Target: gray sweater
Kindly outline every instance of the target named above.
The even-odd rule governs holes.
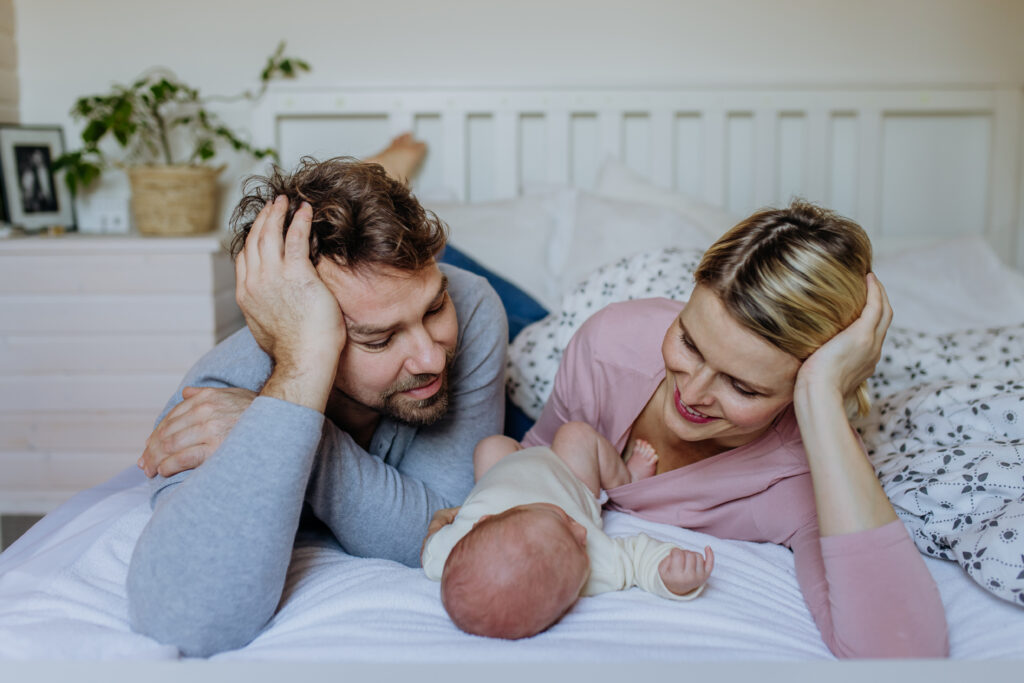
[[[133,628],[162,642],[174,644],[187,656],[206,656],[245,645],[255,637],[274,614],[280,599],[304,503],[330,530],[345,551],[353,555],[386,558],[417,567],[419,547],[435,510],[460,504],[473,486],[472,451],[479,439],[502,431],[507,324],[501,301],[485,279],[443,264],[458,317],[458,342],[451,373],[452,399],[447,416],[429,427],[415,428],[383,417],[373,436],[368,452],[319,412],[274,398],[257,397],[215,453],[200,468],[153,481],[153,515],[134,549],[127,581],[130,618]],[[183,386],[240,387],[259,392],[271,373],[272,363],[245,327],[215,347],[192,368],[159,419],[180,401]]]

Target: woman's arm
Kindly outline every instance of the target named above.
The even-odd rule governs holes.
[[[846,415],[844,401],[873,371],[880,357],[882,343],[892,317],[892,311],[882,287],[873,274],[869,274],[867,299],[862,315],[847,328],[820,348],[804,362],[797,376],[794,392],[794,406],[813,481],[821,537],[873,529],[896,520],[896,515],[876,476]]]
[[[844,401],[872,373],[881,353],[881,347],[893,314],[883,288],[873,274],[867,275],[868,299],[860,317],[806,360],[799,371],[794,392],[794,407],[810,469],[817,512],[817,538],[794,539],[793,545],[802,586],[813,611],[815,600],[807,588],[818,583],[813,566],[824,567],[820,582],[826,590],[834,634],[823,633],[834,652],[848,656],[941,656],[948,654],[944,612],[933,580],[901,524],[845,414]],[[897,596],[913,596],[909,602]],[[824,560],[810,557],[818,553]],[[876,542],[861,543],[866,538]]]

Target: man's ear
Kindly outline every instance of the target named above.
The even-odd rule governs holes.
[[[472,528],[474,528],[486,520],[494,516],[491,514],[486,514],[482,516],[474,523]]]

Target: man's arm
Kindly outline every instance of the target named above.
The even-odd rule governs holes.
[[[160,641],[176,644],[184,654],[202,656],[244,645],[254,637],[272,615],[282,591],[304,495],[323,424],[323,411],[345,335],[339,305],[317,276],[308,257],[309,208],[297,211],[286,241],[282,236],[285,205],[278,201],[261,212],[236,263],[236,294],[252,335],[235,335],[232,344],[257,343],[275,362],[264,386],[212,457],[195,473],[156,483],[153,516],[135,548],[128,574],[129,613],[133,627]],[[245,367],[246,357],[234,360]]]

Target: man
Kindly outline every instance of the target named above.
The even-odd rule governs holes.
[[[501,431],[507,328],[500,300],[484,279],[434,261],[445,242],[444,226],[378,165],[335,159],[320,163],[306,159],[291,177],[277,172],[242,200],[235,212],[236,295],[248,326],[217,346],[190,371],[149,442],[139,465],[155,475],[152,518],[136,546],[128,576],[129,613],[134,628],[193,657],[244,646],[266,625],[280,599],[303,507],[328,527],[344,550],[354,555],[388,558],[418,567],[418,549],[434,511],[459,504],[473,485],[472,450],[478,439]]]

